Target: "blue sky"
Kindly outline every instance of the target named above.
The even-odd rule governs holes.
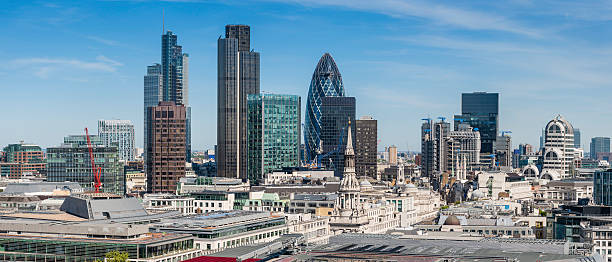
[[[300,95],[304,104],[311,76],[318,60],[324,52],[330,52],[339,66],[347,94],[357,98],[357,115],[370,115],[379,120],[379,148],[395,143],[402,150],[420,150],[419,128],[423,117],[451,116],[460,111],[461,92],[486,91],[500,93],[500,128],[513,131],[513,143],[531,143],[537,146],[541,128],[557,114],[561,114],[582,131],[584,146],[592,136],[611,136],[612,124],[610,110],[612,79],[612,1],[421,1],[377,0],[164,1],[0,1],[0,26],[2,33],[0,46],[0,102],[2,106],[0,130],[0,146],[23,140],[46,147],[60,144],[64,135],[83,133],[84,126],[96,131],[97,119],[128,119],[135,122],[138,146],[142,145],[143,76],[147,65],[159,62],[163,9],[165,13],[165,27],[177,34],[184,51],[190,54],[190,99],[193,121],[193,146],[195,150],[210,148],[216,143],[216,40],[223,32],[225,24],[250,24],[252,34],[251,47],[261,53],[261,90],[270,92]]]

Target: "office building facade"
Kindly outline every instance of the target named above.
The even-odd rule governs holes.
[[[573,130],[571,123],[559,115],[546,125],[545,130],[542,173],[543,177],[553,180],[568,178],[572,176],[573,169],[575,168],[573,164],[575,153]]]
[[[3,154],[0,160],[0,177],[4,177],[14,179],[20,178],[25,175],[37,175],[45,172],[46,166],[46,161],[44,153],[40,146],[36,145],[20,143],[21,144],[10,144],[3,149]]]
[[[115,146],[118,148],[119,155],[119,159],[123,161],[135,161],[135,153],[134,126],[130,120],[98,120],[98,135],[102,141],[103,145],[108,147]]]
[[[446,141],[448,138],[450,130],[450,124],[442,119],[440,121],[436,122],[431,119],[426,119],[426,122],[423,123],[421,127],[421,141],[422,163],[422,170],[423,176],[430,176],[437,172],[441,172],[447,170],[447,164],[449,160],[446,159],[448,150],[446,147],[448,143]]]
[[[513,158],[513,154],[511,138],[509,135],[505,134],[497,137],[494,146],[495,151],[496,165],[502,167],[512,167]]]
[[[388,163],[391,165],[396,165],[398,164],[397,151],[397,146],[393,145],[392,145],[387,148],[388,159]]]
[[[217,124],[217,148],[216,153],[217,175],[225,177],[239,178],[244,180],[248,179],[247,168],[248,163],[247,156],[248,151],[247,144],[247,113],[248,109],[247,96],[251,94],[260,94],[260,53],[250,51],[250,27],[246,25],[228,25],[225,27],[226,37],[218,39],[218,61]]]
[[[285,167],[296,167],[300,165],[299,156],[299,149],[301,142],[301,100],[299,96],[295,95],[263,94],[250,94],[248,98],[248,178],[251,183],[254,184],[262,180],[265,175],[273,171],[280,170]]]
[[[186,151],[184,150],[186,142],[186,109],[184,105],[177,105],[173,102],[168,102],[162,101],[155,107],[149,108],[151,122],[149,124],[149,144],[147,150],[148,154],[146,158],[147,191],[151,193],[175,193],[179,179],[185,176]]]
[[[321,121],[321,132],[320,136],[322,148],[322,155],[326,157],[321,157],[321,165],[329,169],[334,170],[336,176],[340,176],[344,169],[344,154],[346,146],[348,127],[350,123],[353,138],[355,135],[355,97],[321,97],[320,111],[322,116]]]
[[[450,131],[448,136],[446,139],[446,156],[443,158],[445,162],[444,169],[453,173],[459,168],[464,167],[468,170],[471,170],[479,166],[480,162],[480,148],[481,144],[480,139],[480,133],[467,125],[461,125],[457,131]]]
[[[149,126],[149,122],[152,120],[148,117],[150,116],[149,108],[157,106],[160,101],[162,101],[163,83],[162,71],[161,64],[157,63],[147,67],[147,73],[144,77],[144,123],[143,127],[144,131],[144,149],[143,151],[146,162],[148,140]]]
[[[593,202],[597,205],[604,205],[608,206],[612,205],[612,168],[607,170],[598,170],[594,173],[593,180]]]
[[[95,191],[95,181],[87,143],[87,139],[85,135],[72,135],[64,138],[64,143],[60,146],[47,148],[47,181],[52,182],[77,182],[86,191]],[[123,166],[119,160],[119,153],[117,147],[110,147],[104,146],[99,136],[91,135],[90,139],[96,167],[101,168],[100,187],[100,192],[112,193],[122,195],[125,193],[125,176],[123,170]]]
[[[576,128],[574,128],[574,147],[577,148],[582,148],[581,141],[581,134],[580,129]]]
[[[355,121],[355,160],[356,174],[359,176],[365,176],[373,178],[377,178],[377,120],[376,120],[369,116],[362,116],[361,118]]]
[[[462,123],[467,124],[479,131],[481,136],[481,153],[494,154],[494,144],[498,134],[499,94],[497,93],[476,92],[474,93],[463,93],[462,96],[461,108],[462,114],[454,116],[455,127],[458,127]]]
[[[322,128],[322,121],[323,115],[321,107],[323,97],[341,97],[345,96],[344,88],[341,75],[335,62],[329,53],[325,53],[320,59],[314,71],[309,88],[306,104],[304,135],[305,150],[306,154],[305,158],[307,162],[311,162],[317,159],[318,153],[323,148],[320,148]]]
[[[608,137],[594,137],[591,139],[590,148],[590,158],[593,159],[598,159],[597,154],[600,153],[609,153],[610,151],[610,138]]]

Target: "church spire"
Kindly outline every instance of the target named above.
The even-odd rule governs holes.
[[[351,123],[349,118],[346,145],[344,157],[345,162],[343,176],[341,182],[340,191],[359,191],[360,189],[359,182],[356,177],[355,170],[355,156],[353,148],[352,141]]]

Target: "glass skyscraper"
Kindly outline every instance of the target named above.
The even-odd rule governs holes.
[[[461,123],[467,124],[479,131],[481,135],[481,153],[494,153],[494,146],[498,133],[499,98],[499,93],[473,92],[475,93],[463,93],[461,105],[462,105],[462,115],[455,115],[454,120],[455,131]]]
[[[321,164],[327,168],[334,170],[336,176],[341,176],[344,169],[344,156],[348,134],[348,127],[350,122],[353,137],[355,137],[355,97],[322,97],[320,106],[321,118],[321,131],[320,136],[322,147],[322,153],[325,157],[321,159]],[[353,148],[356,146],[353,144]]]
[[[305,151],[306,154],[305,159],[309,162],[316,159],[317,154],[321,141],[321,125],[322,117],[321,106],[323,97],[343,97],[345,93],[341,75],[335,62],[329,53],[325,53],[320,59],[314,71],[309,88],[306,107],[304,135]]]
[[[85,135],[73,135],[64,138],[64,143],[58,147],[51,147],[47,149],[47,181],[52,182],[62,182],[69,181],[78,183],[87,191],[94,191],[94,177],[89,154],[86,137]],[[99,136],[91,135],[90,138],[96,166],[102,168],[101,177],[101,183],[100,191],[122,195],[125,193],[125,176],[123,170],[123,166],[119,161],[119,155],[117,147],[110,147],[104,146]]]
[[[218,64],[217,143],[216,160],[218,176],[240,178],[244,180],[248,179],[247,168],[247,96],[251,94],[259,94],[260,88],[260,53],[250,51],[250,27],[246,25],[226,25],[225,30],[225,38],[218,38]]]
[[[301,115],[301,100],[299,96],[295,95],[263,94],[252,94],[248,96],[248,178],[252,184],[262,179],[264,175],[272,171],[279,170],[285,167],[295,167],[299,166],[300,129]]]

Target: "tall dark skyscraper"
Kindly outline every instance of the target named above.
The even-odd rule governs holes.
[[[344,169],[344,154],[346,146],[349,121],[351,125],[352,135],[355,138],[355,97],[321,97],[321,141],[323,150],[322,154],[327,156],[320,161],[322,165],[335,171],[335,175],[340,176]]]
[[[248,109],[247,98],[248,94],[258,94],[260,90],[260,53],[250,51],[250,27],[246,25],[226,25],[226,38],[218,38],[218,73],[217,144],[216,159],[218,176],[247,179],[247,136],[247,115]]]
[[[373,178],[377,178],[377,122],[378,121],[368,116],[364,116],[355,121],[355,146],[356,168],[356,174],[360,176],[367,176]]]
[[[467,124],[476,129],[477,128],[481,136],[481,153],[486,153],[490,154],[494,153],[494,146],[498,133],[499,125],[498,121],[499,109],[499,93],[473,92],[475,93],[462,93],[462,104],[461,115],[455,115],[454,120],[455,131],[460,124],[461,123]]]
[[[344,88],[341,76],[337,66],[334,60],[329,53],[325,53],[320,59],[313,74],[309,88],[306,106],[304,135],[305,151],[306,155],[305,158],[308,163],[316,159],[321,140],[321,122],[322,117],[321,106],[323,97],[342,97],[345,95]]]
[[[153,193],[172,193],[176,192],[177,184],[180,178],[185,177],[185,165],[186,157],[185,152],[181,149],[185,148],[186,112],[186,108],[182,105],[177,105],[173,102],[163,101],[156,106],[147,108],[150,115],[149,130],[148,134],[150,143],[148,144],[146,161],[147,191]]]

